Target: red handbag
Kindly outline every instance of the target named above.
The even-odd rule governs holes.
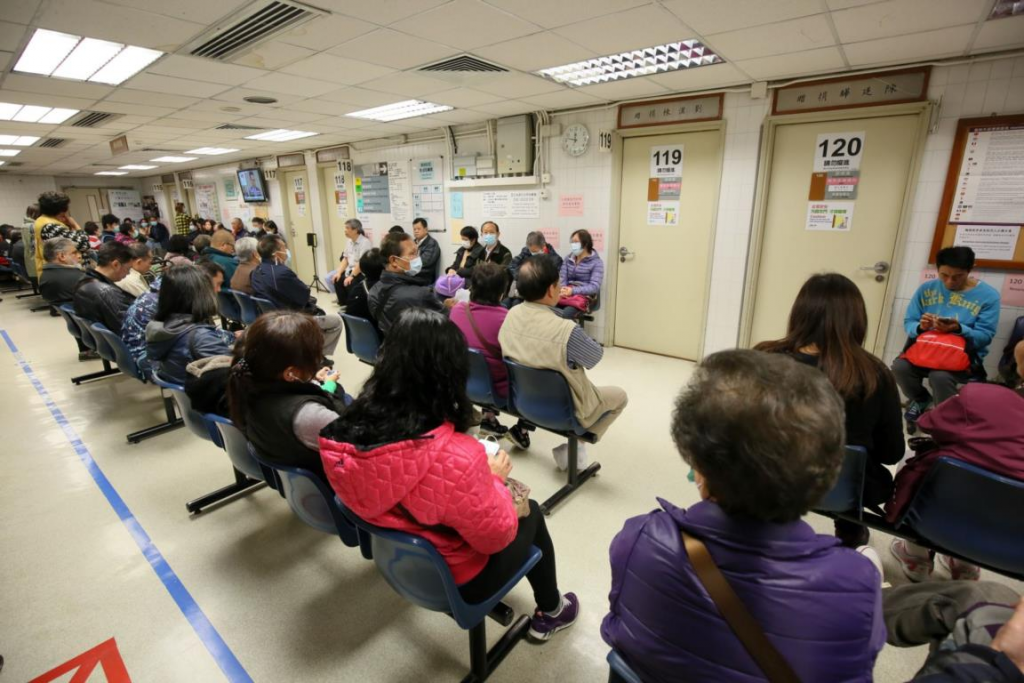
[[[970,366],[970,359],[966,351],[966,339],[959,335],[930,330],[920,334],[902,356],[915,366],[932,370],[938,370],[959,372],[967,370]]]
[[[585,313],[589,311],[591,301],[589,297],[585,295],[575,295],[568,297],[561,297],[557,305],[575,308]]]

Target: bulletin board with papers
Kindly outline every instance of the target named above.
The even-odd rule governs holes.
[[[951,246],[969,246],[975,251],[977,267],[1016,270],[1024,270],[1024,240],[1020,239],[1024,222],[1024,115],[960,119],[958,125],[933,241],[930,261],[934,263],[938,250]]]

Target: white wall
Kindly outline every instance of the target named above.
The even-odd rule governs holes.
[[[115,187],[137,189],[141,188],[139,180],[120,177],[88,176],[45,176],[2,174],[0,178],[0,222],[20,226],[24,217],[27,206],[37,203],[40,194],[47,191],[55,191],[67,187]],[[75,216],[75,209],[72,205],[71,214]]]

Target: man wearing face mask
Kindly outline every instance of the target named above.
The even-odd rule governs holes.
[[[508,267],[512,260],[512,252],[500,242],[500,231],[498,225],[492,221],[486,221],[481,228],[481,243],[484,248],[484,254],[480,261],[494,263],[504,268]]]
[[[311,315],[320,327],[324,335],[324,355],[329,358],[333,355],[339,341],[343,325],[339,315],[325,312],[316,305],[316,299],[310,296],[310,287],[306,284],[285,264],[290,258],[290,253],[284,241],[277,235],[269,234],[260,239],[257,250],[261,260],[261,264],[252,271],[251,284],[254,296],[270,300],[277,308],[302,312]]]
[[[468,280],[472,273],[472,269],[484,256],[484,247],[479,242],[479,236],[477,230],[472,226],[465,226],[460,232],[462,240],[453,263],[445,272],[450,275],[455,274]]]
[[[422,271],[422,263],[416,243],[409,234],[389,234],[382,242],[380,249],[381,255],[386,264],[380,280],[369,292],[369,308],[382,334],[386,334],[405,309],[421,307],[441,311],[453,304],[453,299],[441,303],[431,287],[421,285],[415,277]]]
[[[427,219],[422,217],[416,217],[413,222],[413,236],[424,266],[420,273],[416,276],[421,285],[432,285],[437,275],[437,269],[441,255],[441,248],[435,239],[429,235]]]

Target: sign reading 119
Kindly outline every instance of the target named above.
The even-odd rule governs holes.
[[[830,133],[818,135],[814,166],[816,172],[836,170],[849,171],[859,170],[864,145],[865,133],[860,131],[853,133]]]
[[[662,149],[654,152],[654,162],[659,165],[671,165],[676,166],[680,164],[682,160],[682,150],[679,148],[674,148],[672,149]]]

